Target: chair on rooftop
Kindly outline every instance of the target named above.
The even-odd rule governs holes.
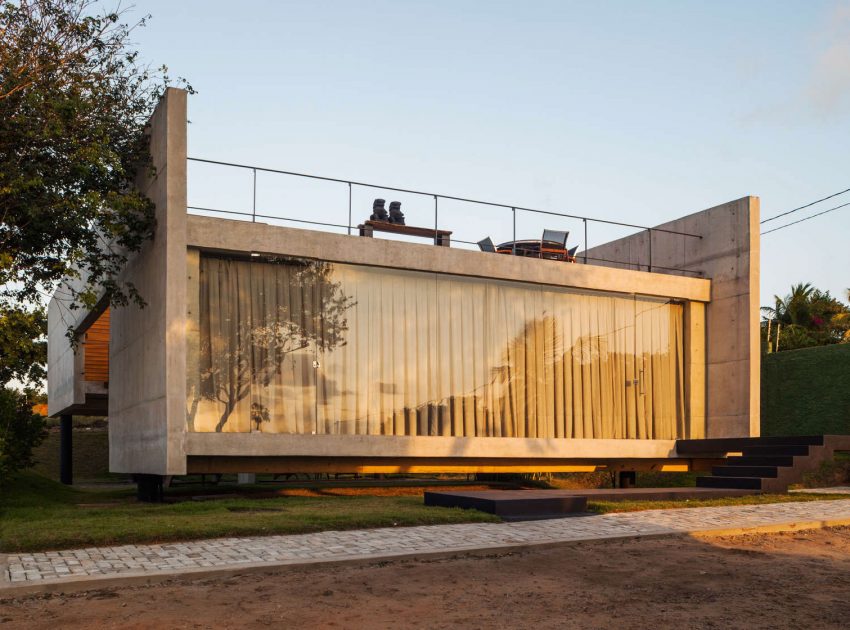
[[[565,260],[566,256],[566,243],[569,235],[569,231],[550,230],[544,229],[540,244],[539,253],[539,257],[543,258],[559,260]]]
[[[489,236],[477,242],[478,245],[481,251],[484,252],[496,253],[496,249],[492,240]]]
[[[566,243],[569,235],[569,231],[561,231],[544,229],[541,240],[543,243],[547,242],[556,242],[562,245],[563,249],[566,249]],[[541,243],[541,248],[544,246]]]

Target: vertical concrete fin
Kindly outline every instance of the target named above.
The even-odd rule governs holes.
[[[154,174],[141,176],[136,186],[156,204],[157,227],[154,238],[130,258],[121,278],[134,284],[147,304],[143,309],[133,305],[113,310],[111,327],[109,412],[110,470],[114,472],[156,474],[183,474],[186,468],[185,451],[186,345],[184,331],[186,323],[186,210],[187,92],[169,87],[161,100],[149,122],[150,145]]]

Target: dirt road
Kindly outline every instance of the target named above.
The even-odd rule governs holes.
[[[829,530],[695,540],[690,538],[592,542],[503,554],[284,570],[277,573],[191,581],[173,581],[162,585],[90,592],[66,596],[45,596],[0,602],[1,628],[262,628],[563,628],[847,628],[850,623],[850,527]]]

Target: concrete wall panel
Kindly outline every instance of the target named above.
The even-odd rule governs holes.
[[[186,92],[169,88],[150,121],[151,152],[156,173],[154,177],[139,181],[137,185],[156,205],[157,228],[154,238],[130,259],[121,278],[134,284],[147,304],[143,309],[134,305],[115,309],[112,316],[109,407],[110,427],[110,471],[117,472],[160,474],[179,474],[185,472],[185,455],[183,447],[185,428],[186,353],[185,348],[186,282]]]
[[[48,342],[47,357],[48,415],[55,416],[68,412],[85,404],[84,359],[82,346],[73,347],[68,336],[69,331],[76,331],[88,321],[94,319],[87,310],[80,308],[71,309],[72,301],[62,296],[68,295],[68,287],[80,291],[85,285],[85,278],[67,279],[57,290],[51,298],[48,305]]]
[[[702,235],[701,239],[656,232],[652,236],[652,265],[700,272],[711,281],[711,298],[705,309],[706,346],[706,423],[707,437],[759,435],[760,391],[759,384],[760,362],[759,335],[759,268],[760,252],[759,229],[759,200],[755,197],[746,197],[663,224],[656,227]],[[625,261],[621,263],[598,262],[594,264],[635,269],[648,269],[650,261],[647,233],[641,233],[589,249],[589,258]],[[682,275],[682,272],[654,269],[672,275]]]

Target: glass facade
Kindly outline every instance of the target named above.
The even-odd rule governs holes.
[[[299,259],[243,260],[201,256],[199,308],[190,358],[187,413],[190,431],[419,436],[666,439],[688,436],[683,351],[683,304],[666,300],[582,291],[557,287]]]

